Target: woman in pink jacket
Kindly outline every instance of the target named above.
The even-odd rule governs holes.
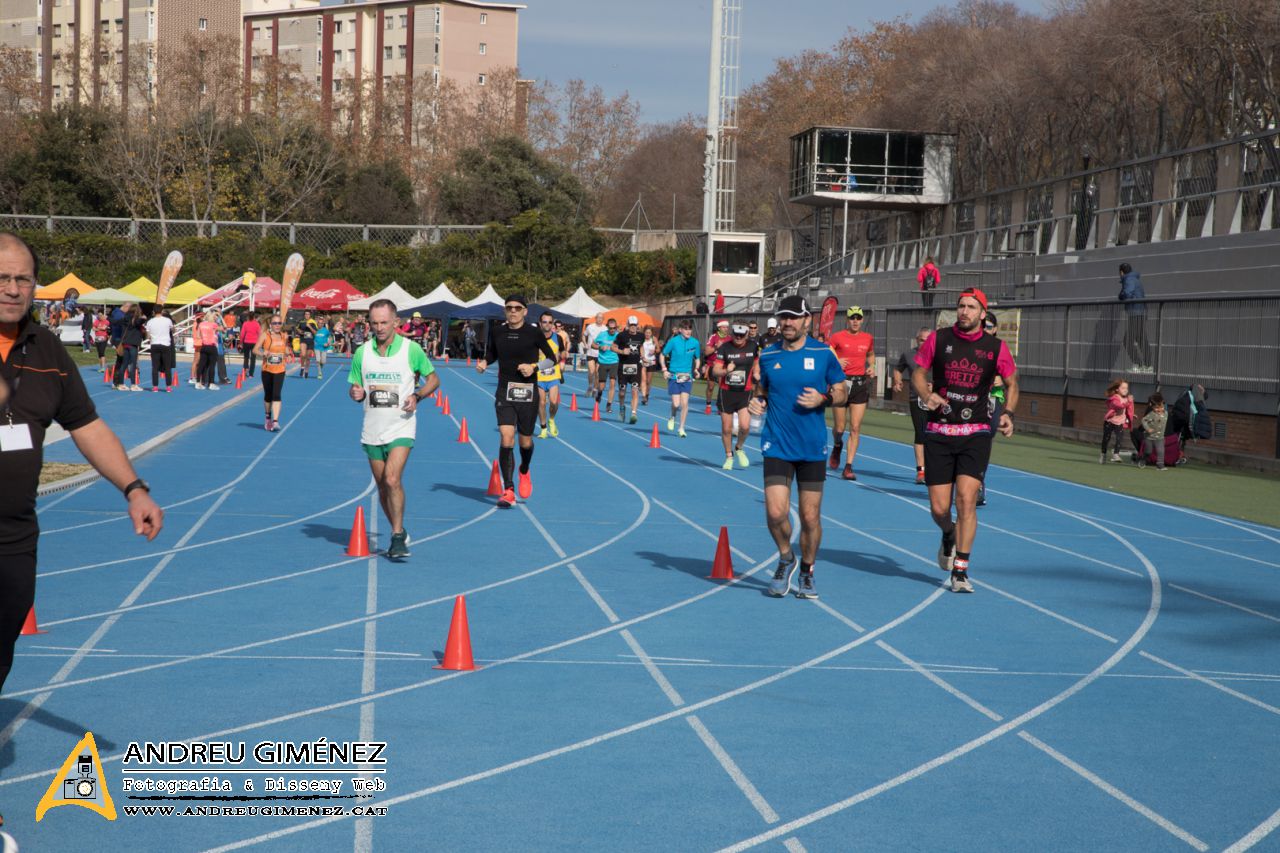
[[[1120,462],[1119,447],[1121,433],[1130,430],[1134,417],[1134,401],[1129,392],[1128,382],[1122,380],[1114,380],[1106,390],[1107,410],[1104,420],[1100,460],[1102,465],[1108,461],[1107,448],[1112,436],[1115,436],[1114,448],[1110,458],[1110,462]]]

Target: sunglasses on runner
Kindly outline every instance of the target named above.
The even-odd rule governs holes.
[[[517,304],[513,304],[511,305],[505,305],[504,310],[508,312],[517,312],[521,311],[526,310],[525,306]]]

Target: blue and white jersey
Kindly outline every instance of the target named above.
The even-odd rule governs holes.
[[[828,346],[811,337],[806,337],[802,348],[792,351],[786,350],[781,342],[768,345],[760,355],[760,387],[767,391],[768,401],[765,421],[761,436],[761,450],[764,456],[795,462],[824,460],[826,456],[827,430],[824,407],[808,409],[798,404],[797,399],[808,387],[825,394],[831,386],[843,381],[844,373],[838,359]]]

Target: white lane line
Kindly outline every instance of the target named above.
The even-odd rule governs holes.
[[[1131,531],[1165,541],[1177,543],[1197,548],[1221,555],[1259,564],[1273,568],[1280,568],[1280,563],[1265,560],[1203,544],[1194,540],[1182,538],[1137,527],[1120,523],[1113,520],[1100,518],[1096,516],[1088,516],[1097,520],[1112,524],[1114,527]]]
[[[1272,615],[1192,589],[1178,584],[1170,583],[1170,588],[1231,608],[1274,622],[1280,622],[1280,617]]]
[[[1023,730],[1018,736],[1112,797],[1148,819],[1148,820],[1202,853],[1209,849],[1209,845],[1198,838],[1136,800],[1060,752]]]
[[[163,551],[143,554],[63,569],[40,573],[38,577],[45,579],[57,576],[76,573],[109,566],[144,560],[157,556],[172,555],[260,535],[313,520],[338,511],[359,501],[372,492],[374,485],[372,480],[365,490],[355,497],[313,513],[276,524],[190,545],[180,545]]]
[[[121,615],[113,615],[104,620],[90,636],[50,679],[46,687],[8,694],[10,698],[18,696],[35,694],[4,729],[0,731],[0,748],[8,743],[29,719],[55,692],[48,687],[67,685],[66,680],[119,619]],[[131,591],[121,603],[125,606],[133,604],[169,564],[173,556],[163,556],[156,565]],[[219,495],[179,541],[187,541],[207,522],[231,493],[228,489]]]
[[[797,838],[792,837],[784,841],[784,847],[791,853],[807,853],[806,849]]]
[[[725,771],[766,823],[771,824],[775,823],[781,818],[719,742],[696,715],[689,715],[686,721],[721,765]]]
[[[999,722],[1004,719],[1001,715],[988,708],[977,700],[950,684],[934,673],[883,641],[877,641],[877,646],[943,690],[994,722]]]
[[[1072,627],[1113,644],[1118,643],[1117,639],[1109,635],[1061,614],[1055,612],[1018,596],[1003,590],[986,581],[972,580],[976,585],[989,590],[1029,608]]]
[[[629,630],[621,630],[619,635],[633,651],[639,659],[640,663],[666,696],[673,706],[678,707],[685,705],[683,697],[650,657]]]
[[[301,416],[332,379],[332,377],[319,386],[309,399],[299,408],[297,413],[272,437],[262,449],[236,478],[220,486],[210,489],[199,494],[161,507],[167,513],[172,509],[206,499],[217,492],[232,488],[244,479]],[[115,514],[110,518],[59,528],[41,531],[41,536],[49,535],[127,519],[128,514]],[[92,481],[55,500],[40,507],[39,511],[44,512],[82,490],[97,481]],[[240,398],[227,402],[235,404]]]
[[[1143,650],[1140,655],[1145,658],[1181,674],[1188,678],[1211,687],[1275,715],[1280,715],[1280,708],[1274,706],[1226,686],[1218,681],[1179,666]]]
[[[939,587],[909,610],[864,635],[780,672],[689,705],[607,732],[502,765],[388,799],[380,804],[390,807],[477,782],[607,742],[713,706],[778,682],[844,654],[893,630],[921,613],[944,593]],[[210,849],[205,853],[219,853],[254,845],[346,819],[346,816],[333,816],[295,825],[251,838]],[[726,582],[696,597],[702,598],[728,588],[732,582]],[[233,734],[235,729],[203,736],[201,740]],[[756,566],[742,577],[750,576],[772,561],[771,559]],[[614,626],[593,633],[597,635],[615,630]],[[683,601],[663,610],[669,610],[684,605]],[[55,772],[55,768],[37,775],[43,776]],[[8,783],[0,780],[0,786]]]
[[[699,659],[659,656],[649,656],[649,660],[677,663],[704,664],[708,664],[713,663],[708,659]],[[635,655],[618,654],[618,657],[635,657]]]
[[[361,685],[361,694],[367,695],[376,689],[377,642],[377,620],[365,622]],[[367,562],[366,601],[366,615],[375,614],[378,608],[378,555],[372,552]],[[355,820],[353,853],[371,853],[373,846],[373,817],[365,816]],[[359,720],[359,739],[363,742],[372,742],[374,738],[375,703],[371,701],[361,704]],[[371,495],[368,532],[371,538],[376,541],[379,512],[378,500]],[[372,779],[371,766],[365,765],[359,778]]]
[[[1248,833],[1224,849],[1224,853],[1243,853],[1264,839],[1280,825],[1280,810],[1276,810],[1271,816]]]
[[[1158,571],[1146,556],[1127,539],[1093,521],[1058,510],[1104,532],[1124,546],[1148,572],[1150,596],[1148,609],[1141,623],[1124,643],[1087,675],[1056,695],[986,733],[893,778],[770,830],[745,839],[722,849],[722,853],[736,853],[789,834],[798,829],[824,819],[922,776],[1022,726],[1057,706],[1086,688],[1124,660],[1148,634],[1159,613],[1162,599],[1162,585]]]
[[[76,622],[99,617],[169,605],[288,580],[353,564],[366,558],[354,557],[311,568],[185,595],[132,606],[126,608],[81,615],[42,623],[48,626],[52,626]],[[466,521],[424,537],[415,538],[414,543],[423,543],[446,536],[470,526],[496,513],[496,507],[491,507],[482,513]]]

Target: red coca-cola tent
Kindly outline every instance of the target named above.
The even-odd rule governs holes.
[[[318,311],[347,311],[348,302],[365,299],[365,294],[355,289],[347,280],[335,279],[321,279],[295,294],[290,306],[300,309]]]

